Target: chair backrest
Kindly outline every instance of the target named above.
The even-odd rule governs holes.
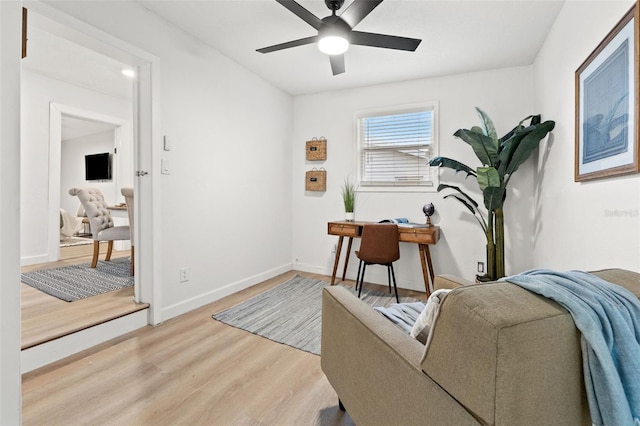
[[[127,205],[127,211],[129,219],[130,239],[132,246],[134,243],[134,195],[133,188],[124,187],[121,188],[121,192],[124,197]]]
[[[69,190],[69,194],[73,196],[77,196],[81,203],[89,220],[91,231],[94,239],[97,239],[99,233],[104,230],[114,226],[112,218],[102,193],[98,188],[73,188]]]
[[[378,224],[368,224],[364,225],[362,234],[360,247],[358,253],[358,257],[367,263],[386,264],[392,263],[400,258],[399,245],[398,225],[386,223],[380,223]]]

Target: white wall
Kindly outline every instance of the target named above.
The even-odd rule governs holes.
[[[536,105],[539,110],[557,122],[552,139],[540,151],[537,176],[538,186],[535,262],[536,267],[595,270],[601,268],[618,267],[640,271],[640,176],[615,177],[579,183],[574,182],[574,114],[575,102],[574,83],[575,71],[634,3],[630,1],[608,1],[566,2],[535,62]],[[577,22],[589,31],[575,30]]]
[[[113,153],[114,145],[114,130],[99,133],[62,141],[61,156],[61,207],[74,216],[80,202],[77,197],[69,195],[69,189],[75,187],[93,187],[101,190],[108,205],[113,205],[122,202],[123,198],[116,187],[114,179],[108,180],[89,181],[85,180],[85,155],[89,155],[108,152]],[[115,164],[112,164],[112,178],[116,172]],[[113,154],[111,160],[115,162]]]
[[[20,334],[19,241],[20,140],[20,111],[18,107],[20,98],[20,39],[21,1],[1,1],[0,6],[0,285],[0,366],[0,424],[12,425],[21,424]]]
[[[508,132],[523,118],[533,113],[532,71],[529,66],[422,80],[295,97],[292,168],[293,228],[293,258],[299,269],[330,275],[333,261],[332,247],[337,241],[337,237],[327,235],[327,221],[345,218],[339,189],[346,176],[356,177],[354,110],[432,101],[439,101],[440,155],[457,159],[475,168],[479,163],[470,147],[451,135],[459,128],[469,128],[480,123],[474,108],[478,106],[490,114],[500,135]],[[434,202],[438,214],[436,220],[442,231],[441,241],[431,249],[436,274],[448,273],[473,279],[476,272],[476,261],[485,261],[485,237],[477,222],[455,201],[442,199],[443,193],[361,193],[357,195],[356,220],[376,221],[391,217],[405,217],[417,222],[425,221],[421,208],[427,202]],[[513,179],[505,206],[507,241],[507,273],[517,272],[530,267],[532,246],[533,160],[520,169]],[[401,257],[395,268],[399,287],[425,290],[416,244],[401,244]],[[306,162],[305,157],[305,141],[322,135],[327,138],[328,153],[326,162]],[[323,166],[327,171],[327,192],[305,192],[304,171]],[[441,172],[441,182],[462,184],[479,195],[475,181],[462,182],[462,177],[448,170]],[[386,271],[382,268],[369,268],[366,279],[386,283]],[[348,276],[355,279],[357,263],[352,256]]]
[[[291,185],[290,181],[292,98],[206,45],[159,19],[138,5],[130,2],[51,2],[53,6],[146,51],[160,59],[160,120],[163,133],[173,149],[162,156],[169,161],[171,174],[162,176],[161,198],[162,202],[162,272],[160,276],[165,319],[250,285],[291,268]],[[190,281],[179,284],[180,267],[189,267]]]
[[[49,110],[51,102],[90,111],[124,120],[131,121],[132,108],[130,99],[117,98],[92,91],[24,70],[21,79],[21,132],[21,229],[21,255],[23,263],[47,262],[49,190]],[[69,211],[75,214],[75,209]]]

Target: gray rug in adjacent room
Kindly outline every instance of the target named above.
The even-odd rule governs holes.
[[[99,261],[96,268],[90,268],[90,263],[34,271],[21,274],[21,282],[57,298],[70,302],[84,298],[101,294],[134,285],[134,277],[130,276],[130,259],[126,257],[114,259],[108,262]]]
[[[296,276],[291,280],[235,306],[215,314],[213,318],[227,324],[293,347],[298,349],[320,355],[322,289],[330,283],[313,279]],[[367,290],[366,283],[362,293],[362,300],[371,306],[386,306],[395,302],[395,296],[390,293],[384,293]],[[400,302],[414,302],[418,299],[409,297],[400,297]],[[353,293],[353,287],[344,286]]]

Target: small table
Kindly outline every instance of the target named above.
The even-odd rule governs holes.
[[[107,206],[107,209],[110,210],[110,213],[112,217],[128,218],[128,214],[127,207],[126,205],[122,205],[118,206]]]
[[[107,208],[110,212],[116,226],[130,225],[129,222],[129,217],[127,207],[126,205],[118,205],[114,206],[107,206]],[[116,250],[128,250],[130,246],[130,243],[124,240],[115,241],[115,246]]]
[[[431,288],[433,284],[434,274],[430,252],[429,245],[435,245],[439,239],[440,235],[440,228],[436,226],[422,227],[415,227],[398,225],[399,242],[406,242],[418,244],[423,276],[427,298],[431,293]],[[342,278],[343,282],[346,274],[353,238],[360,238],[365,224],[377,222],[353,221],[333,221],[328,223],[328,235],[339,235],[331,281],[331,285],[335,285],[335,279],[340,257],[344,237],[349,237]],[[429,283],[430,278],[431,286]]]

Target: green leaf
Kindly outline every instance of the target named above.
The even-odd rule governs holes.
[[[524,137],[536,129],[533,125],[526,128],[517,127],[512,131],[511,136],[502,143],[499,157],[499,162],[498,171],[502,179],[504,179],[507,168],[516,149]]]
[[[458,137],[470,145],[474,151],[474,152],[483,165],[494,166],[497,160],[498,152],[498,147],[490,137],[480,133],[466,129],[460,129],[454,133],[454,136]]]
[[[484,134],[490,137],[494,142],[497,148],[498,143],[498,139],[495,127],[492,121],[486,112],[477,107],[475,107],[482,121],[484,128]]]
[[[458,192],[464,196],[469,203],[470,203],[476,208],[480,205],[457,186],[445,184],[440,184],[437,189],[438,193],[444,189],[452,189]]]
[[[502,206],[505,196],[505,189],[501,187],[495,187],[490,186],[483,190],[484,202],[486,208],[490,211],[492,211]]]
[[[456,172],[462,172],[466,173],[465,178],[469,176],[476,176],[476,172],[468,166],[456,160],[444,157],[436,157],[429,162],[429,165],[433,167],[444,167],[452,169]]]
[[[531,119],[530,125],[540,124],[540,115],[529,115],[520,121],[518,125],[515,127],[509,132],[501,138],[499,140],[501,143],[507,140],[512,137],[515,132],[519,130],[523,129],[526,127],[522,125],[526,120]]]
[[[535,129],[526,135],[517,146],[509,162],[505,171],[505,175],[511,175],[527,160],[533,150],[538,147],[540,142],[549,132],[553,130],[555,123],[554,121],[546,121],[546,122],[535,125]]]
[[[453,194],[450,194],[443,197],[445,199],[450,197],[454,198],[464,205],[473,215],[476,219],[483,230],[486,234],[487,229],[486,227],[486,223],[480,212],[476,209],[464,199],[457,195]]]
[[[454,194],[450,194],[442,198],[454,197],[455,198],[469,209],[469,210],[474,216],[485,233],[487,232],[487,222],[484,218],[481,211],[478,208],[479,204],[468,195],[464,192],[458,187],[453,185],[441,184],[438,188],[438,192],[444,189],[452,189],[458,192],[460,196]]]
[[[473,214],[475,215],[476,213],[473,206],[466,201],[466,200],[459,196],[455,194],[449,194],[443,197],[445,199],[452,197],[456,199],[464,205],[465,205],[468,210]]]
[[[477,170],[477,181],[480,188],[483,192],[487,187],[501,187],[502,183],[498,171],[493,167],[479,167]]]

